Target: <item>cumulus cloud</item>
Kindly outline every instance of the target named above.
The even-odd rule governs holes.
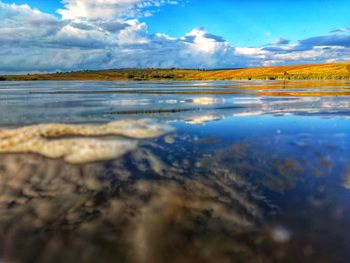
[[[262,47],[235,47],[222,37],[206,31],[202,28],[196,28],[182,37],[176,38],[160,33],[154,34],[149,32],[147,24],[142,22],[142,18],[154,14],[162,6],[168,4],[177,4],[177,1],[167,0],[63,0],[63,8],[58,11],[60,17],[44,13],[27,5],[6,4],[0,1],[0,73],[25,72],[45,72],[75,70],[130,67],[170,67],[193,68],[225,68],[309,62],[340,61],[350,58],[350,35],[345,34],[346,29],[340,29],[343,34],[315,37],[302,40],[294,44],[290,44],[290,40],[279,38],[268,46]]]
[[[49,37],[57,33],[66,23],[64,20],[59,20],[53,16],[42,13],[38,10],[32,9],[27,5],[3,4],[5,3],[0,2],[0,45],[18,45],[23,44],[30,45],[34,44],[38,45],[41,39]]]
[[[300,45],[303,46],[309,47],[318,46],[331,46],[350,47],[350,35],[333,35],[329,36],[321,36],[309,38],[304,40],[300,41]]]
[[[147,11],[152,7],[157,7],[169,3],[174,4],[174,1],[102,0],[97,7],[95,1],[83,1],[65,1],[65,9],[59,10],[62,15],[62,19],[41,12],[26,5],[12,5],[1,3],[2,14],[3,18],[0,22],[2,36],[0,43],[4,48],[1,53],[0,70],[4,72],[17,71],[45,71],[95,68],[126,67],[184,67],[188,68],[197,67],[215,67],[220,64],[235,66],[236,61],[231,59],[234,55],[234,49],[220,36],[208,33],[201,28],[195,29],[184,36],[179,38],[173,38],[164,34],[150,34],[147,25],[136,18],[130,18],[141,16],[143,11]],[[38,25],[45,25],[37,30]],[[54,58],[48,61],[47,57]],[[81,9],[80,14],[77,9]]]
[[[155,7],[159,7],[165,4],[176,4],[176,1],[164,0],[98,0],[100,1],[92,0],[63,0],[64,8],[57,11],[62,15],[62,19],[83,20],[100,20],[107,21],[125,18],[147,16],[153,12],[149,9]]]
[[[350,32],[350,27],[344,27],[346,28],[341,28],[330,31],[330,33],[343,33]]]
[[[282,38],[278,38],[271,44],[280,45],[286,45],[290,43],[290,40],[289,40]]]

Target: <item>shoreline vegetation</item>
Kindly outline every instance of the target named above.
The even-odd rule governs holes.
[[[350,62],[342,63],[318,64],[301,65],[279,66],[252,68],[230,69],[205,70],[185,69],[172,68],[170,69],[156,69],[152,68],[146,69],[138,69],[134,68],[124,69],[96,70],[89,70],[69,72],[60,72],[45,74],[9,75],[4,75],[0,76],[0,81],[24,81],[47,80],[53,80],[57,81],[62,80],[98,81],[121,80],[148,81],[146,80],[350,80]]]

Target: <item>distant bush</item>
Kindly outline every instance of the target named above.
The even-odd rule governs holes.
[[[131,79],[135,78],[135,75],[129,73],[125,73],[124,75],[127,79]]]
[[[156,79],[160,78],[160,75],[156,74],[152,75],[151,74],[151,78],[156,78]]]
[[[0,81],[5,81],[7,79],[5,77],[1,76],[0,77]]]
[[[170,74],[168,75],[164,75],[163,78],[167,79],[171,79],[175,78],[175,75],[174,74]]]

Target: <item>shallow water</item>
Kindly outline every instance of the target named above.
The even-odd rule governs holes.
[[[350,82],[272,81],[231,82],[0,82],[0,128],[6,130],[46,123],[85,124],[100,126],[113,121],[151,119],[146,122],[172,128],[148,138],[138,138],[135,146],[111,159],[92,161],[78,164],[59,159],[47,158],[38,151],[0,154],[0,262],[225,262],[347,262],[350,253]],[[135,137],[119,133],[99,140],[124,142]],[[62,135],[70,140],[82,140],[67,133]]]

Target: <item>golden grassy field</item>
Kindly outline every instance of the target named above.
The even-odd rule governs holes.
[[[202,70],[180,69],[120,69],[110,70],[88,71],[66,72],[60,72],[49,74],[8,75],[4,76],[0,76],[0,80],[267,80],[285,80],[312,79],[316,80],[329,79],[350,79],[350,62],[342,63],[319,64],[301,65],[279,66],[252,68],[217,70]]]

